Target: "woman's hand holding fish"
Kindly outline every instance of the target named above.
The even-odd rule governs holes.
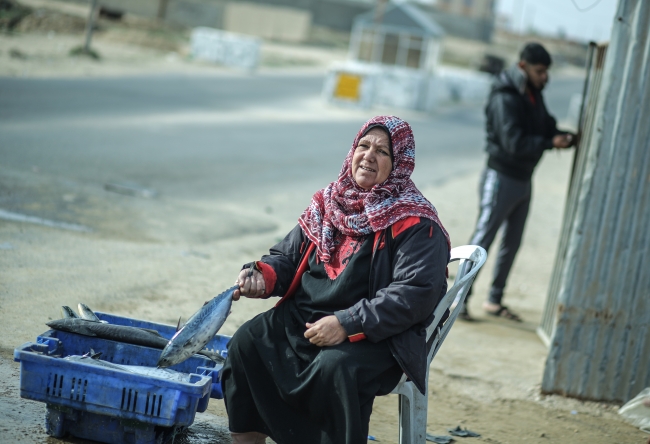
[[[320,319],[314,323],[306,323],[307,330],[305,331],[304,335],[311,343],[320,347],[337,345],[343,342],[347,337],[347,333],[340,323],[336,316],[330,315]]]
[[[251,270],[246,268],[241,270],[235,284],[239,286],[239,289],[233,292],[233,300],[238,300],[242,296],[250,298],[258,298],[264,295],[265,291],[266,292],[264,279],[262,273],[255,269]]]

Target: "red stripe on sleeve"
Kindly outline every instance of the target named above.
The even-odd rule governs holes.
[[[363,333],[357,333],[359,334],[350,335],[348,338],[350,342],[356,342],[367,339],[366,338],[366,335]]]
[[[264,279],[265,285],[265,294],[261,297],[268,297],[272,292],[275,286],[277,279],[277,275],[274,269],[269,265],[261,261],[257,261],[256,266],[262,273]]]
[[[394,239],[400,234],[409,228],[416,225],[420,223],[421,219],[417,216],[411,216],[407,218],[399,221],[392,225],[391,230],[392,228],[392,235]]]

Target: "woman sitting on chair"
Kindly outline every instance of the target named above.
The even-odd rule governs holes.
[[[228,344],[228,356],[222,372],[224,398],[234,443],[263,443],[267,435],[279,444],[366,444],[374,397],[392,392],[404,372],[424,393],[427,349],[425,328],[432,319],[434,310],[446,291],[446,267],[449,259],[450,241],[435,209],[410,180],[414,165],[415,146],[411,127],[397,117],[379,116],[368,121],[358,133],[336,181],[316,193],[294,229],[261,260],[243,267],[236,282],[240,287],[233,297],[265,298],[271,296],[283,296],[274,308],[255,317],[240,327]]]

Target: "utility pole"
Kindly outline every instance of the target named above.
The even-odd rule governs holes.
[[[83,52],[90,55],[90,48],[95,19],[96,18],[97,0],[92,0],[89,15],[87,22],[86,31],[86,37]]]
[[[157,16],[158,20],[163,21],[166,17],[167,7],[169,3],[169,0],[159,0],[158,7]]]

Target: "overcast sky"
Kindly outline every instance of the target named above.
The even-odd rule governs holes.
[[[558,30],[563,29],[567,36],[585,41],[593,40],[598,41],[609,41],[611,29],[618,2],[618,0],[497,0],[497,14],[510,17],[510,22],[516,31],[533,28],[543,34],[558,35]],[[586,11],[580,11],[578,9],[589,9]]]

